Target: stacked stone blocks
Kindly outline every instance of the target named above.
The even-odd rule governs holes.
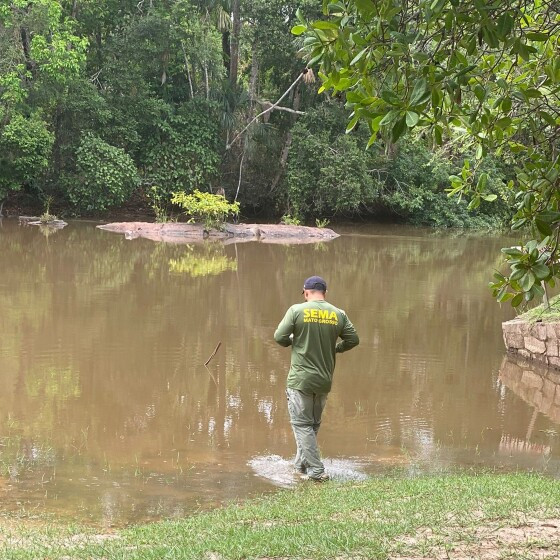
[[[560,322],[552,322],[548,323],[542,322],[533,323],[525,321],[521,319],[516,319],[502,323],[504,340],[508,352],[518,355],[526,359],[531,359],[539,362],[544,365],[560,369],[559,343],[560,337]]]

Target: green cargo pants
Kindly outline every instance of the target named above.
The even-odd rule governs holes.
[[[297,470],[308,474],[310,478],[318,478],[324,471],[324,466],[321,460],[317,440],[317,435],[320,426],[322,413],[327,399],[327,394],[306,393],[294,389],[288,388],[286,392],[288,399],[288,409],[297,447],[297,451],[294,465]]]

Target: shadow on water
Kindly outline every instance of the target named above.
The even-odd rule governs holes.
[[[512,314],[494,304],[485,285],[500,262],[499,251],[505,240],[486,236],[448,237],[410,228],[377,228],[322,244],[289,246],[253,243],[225,245],[176,246],[139,239],[131,240],[95,229],[94,224],[74,223],[50,236],[5,219],[0,232],[0,493],[4,512],[48,512],[82,521],[110,525],[186,515],[199,509],[277,489],[268,457],[276,455],[276,467],[289,465],[294,448],[284,391],[290,353],[275,344],[271,335],[287,308],[300,300],[302,279],[318,272],[328,279],[330,300],[347,311],[361,335],[361,346],[340,357],[319,437],[321,448],[333,472],[372,476],[395,465],[412,473],[462,466],[525,468],[558,474],[560,453],[556,417],[544,412],[535,419],[531,442],[543,445],[542,452],[518,454],[505,444],[506,438],[525,440],[535,408],[499,373],[504,352],[500,324]],[[206,369],[203,364],[219,342],[223,343]]]

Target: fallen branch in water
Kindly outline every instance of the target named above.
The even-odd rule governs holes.
[[[222,343],[220,341],[215,348],[213,352],[204,364],[206,367],[215,355],[220,347]]]
[[[218,386],[218,384],[214,376],[210,370],[207,366],[204,366],[206,370],[216,386],[217,388]]]

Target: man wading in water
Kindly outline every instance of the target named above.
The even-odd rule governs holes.
[[[326,301],[325,296],[327,289],[326,281],[318,276],[313,276],[305,280],[302,294],[307,302],[293,305],[289,308],[274,335],[275,341],[283,347],[292,346],[291,363],[287,381],[288,408],[297,446],[295,468],[297,472],[308,475],[309,479],[321,482],[329,480],[320,457],[317,442],[317,434],[320,426],[322,413],[331,387],[336,358],[334,354],[344,352],[358,345],[359,339],[354,327],[344,312]]]

